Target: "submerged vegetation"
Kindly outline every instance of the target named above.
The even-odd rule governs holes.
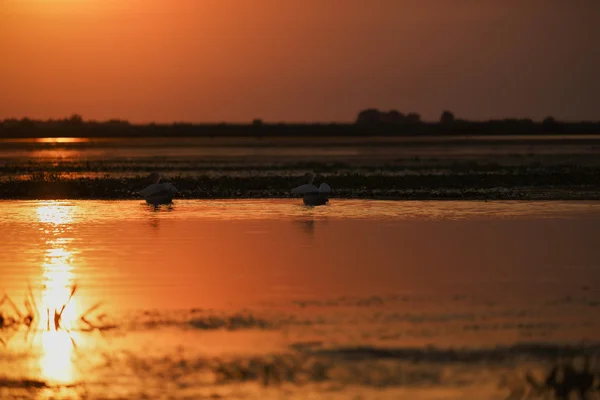
[[[341,164],[332,165],[315,163],[309,165],[311,170],[318,171],[319,179],[326,179],[333,189],[332,198],[409,199],[600,199],[600,170],[594,165],[555,165],[545,166],[534,163],[527,165],[502,165],[491,163],[456,162],[443,165],[422,160],[420,162],[378,166],[356,166]],[[99,162],[95,164],[67,164],[19,166],[6,164],[0,171],[5,171],[7,177],[0,181],[0,197],[6,199],[140,199],[138,192],[145,186],[145,174],[135,170],[136,166],[117,169]],[[174,170],[164,172],[165,180],[175,185],[179,191],[175,199],[258,198],[293,198],[290,184],[307,165],[286,165],[281,169],[270,167],[244,170],[242,166],[214,167],[193,165],[189,166],[174,166]]]
[[[116,373],[122,376],[125,386],[114,385],[130,394],[123,398],[155,397],[167,385],[173,385],[173,398],[191,398],[222,398],[230,388],[248,388],[252,391],[285,391],[289,393],[318,389],[342,393],[346,388],[408,390],[464,389],[471,385],[496,385],[506,399],[541,399],[551,395],[558,399],[569,399],[573,394],[587,400],[600,391],[600,376],[597,369],[600,351],[598,344],[580,345],[565,345],[546,343],[524,343],[505,346],[440,348],[432,345],[417,347],[399,347],[380,345],[356,345],[311,340],[307,341],[292,341],[284,347],[262,352],[210,354],[204,351],[198,353],[186,352],[183,345],[176,352],[165,355],[122,348],[101,351],[98,364],[86,364],[88,347],[82,346],[73,354],[73,363],[81,361],[83,368],[92,368],[89,376],[67,383],[27,376],[20,378],[0,375],[0,394],[28,392],[22,398],[34,398],[38,395],[61,398],[58,393],[66,390],[72,392],[74,398],[105,398],[107,385],[97,383],[97,375],[112,380]],[[247,309],[227,313],[214,310],[193,308],[188,310],[168,311],[141,311],[129,315],[115,327],[118,331],[113,337],[122,337],[124,333],[142,330],[157,332],[178,327],[184,330],[193,330],[202,335],[210,331],[219,331],[232,342],[241,332],[256,333],[289,332],[290,326],[322,326],[329,323],[320,316],[305,320],[293,314],[268,312],[259,315]],[[96,314],[101,304],[96,304],[67,324],[62,315],[78,291],[78,285],[72,285],[65,303],[52,310],[37,303],[30,288],[24,300],[24,312],[6,293],[0,300],[0,338],[13,335],[19,331],[33,334],[51,331],[71,332],[113,329],[101,322],[104,316]],[[404,297],[376,298],[340,298],[331,303],[346,306],[380,308],[386,301],[409,301]],[[195,395],[200,390],[212,392],[210,396]],[[3,339],[0,346],[7,347],[7,340]]]
[[[72,331],[89,331],[109,328],[101,323],[105,316],[104,314],[94,315],[101,305],[101,303],[95,304],[73,320],[65,324],[63,317],[65,311],[79,287],[72,284],[68,298],[65,303],[56,308],[52,309],[48,307],[38,306],[30,286],[24,301],[24,311],[20,309],[12,299],[5,293],[0,300],[0,333],[4,332],[9,333],[8,339],[4,338],[0,335],[0,345],[6,346],[8,340],[13,336],[11,335],[25,328],[26,335],[33,333],[34,335],[40,331],[63,331],[69,333]]]

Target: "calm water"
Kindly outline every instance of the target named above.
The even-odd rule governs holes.
[[[28,192],[18,189],[19,182],[38,183],[61,183],[80,180],[83,187],[103,189],[99,191],[106,194],[106,185],[112,186],[113,194],[152,172],[159,172],[168,180],[180,180],[176,187],[198,184],[188,181],[200,179],[220,180],[225,191],[236,185],[238,189],[245,185],[262,192],[263,197],[272,197],[267,181],[272,178],[297,177],[311,170],[325,177],[363,176],[384,177],[387,187],[378,187],[373,182],[368,187],[379,190],[397,189],[407,185],[400,180],[413,176],[422,175],[434,180],[441,175],[453,176],[454,181],[462,179],[463,175],[493,175],[493,179],[504,183],[503,176],[541,174],[546,178],[559,175],[561,171],[580,175],[572,179],[580,184],[595,185],[590,169],[600,168],[600,135],[536,135],[532,136],[493,136],[326,138],[99,138],[95,139],[73,138],[0,139],[0,182],[5,198],[29,198]],[[205,197],[206,193],[188,191],[184,196]],[[129,180],[120,186],[115,180]],[[36,196],[48,198],[47,193]],[[395,184],[390,178],[399,178]],[[55,198],[61,194],[58,188]]]
[[[16,160],[109,160],[118,159],[137,160],[145,158],[171,158],[175,160],[195,160],[208,158],[212,161],[219,160],[258,160],[273,159],[286,161],[290,158],[304,160],[320,160],[324,157],[337,160],[373,160],[388,161],[398,157],[436,157],[447,158],[488,155],[525,155],[533,151],[537,154],[598,154],[600,150],[600,135],[531,135],[487,136],[385,137],[342,138],[334,137],[310,138],[94,138],[58,138],[12,139],[0,138],[0,162],[10,162]]]
[[[41,399],[202,398],[384,398],[504,398],[524,385],[523,371],[532,371],[540,380],[550,364],[548,352],[584,342],[594,353],[600,336],[600,202],[397,202],[334,200],[326,207],[306,208],[297,200],[177,201],[172,206],[154,209],[138,201],[0,201],[0,290],[9,296],[0,306],[4,326],[0,331],[0,397]],[[24,321],[29,310],[35,310],[30,329]]]

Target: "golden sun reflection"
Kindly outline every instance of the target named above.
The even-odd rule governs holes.
[[[46,322],[46,328],[54,330],[67,329],[71,329],[77,317],[76,312],[76,298],[70,298],[74,282],[74,275],[72,269],[72,254],[64,247],[49,248],[46,252],[46,257],[43,266],[43,281],[42,304],[43,309],[48,311],[49,316]],[[47,244],[55,246],[65,246],[66,244],[62,241],[51,242]],[[56,313],[60,313],[60,322],[57,324],[54,317]]]
[[[59,143],[57,144],[64,143],[85,143],[90,141],[91,140],[87,138],[69,137],[46,137],[44,138],[38,138],[34,139],[35,142],[40,143]]]
[[[59,203],[51,202],[44,202],[37,207],[37,212],[38,218],[40,222],[55,225],[62,225],[70,223],[73,220],[74,206]]]
[[[45,202],[36,209],[40,223],[50,225],[43,231],[47,233],[45,255],[42,267],[42,292],[40,308],[42,312],[40,325],[41,335],[42,355],[40,359],[40,365],[44,378],[61,383],[68,383],[74,381],[74,369],[72,357],[74,350],[74,344],[69,330],[73,328],[77,318],[78,300],[72,296],[75,285],[74,258],[74,252],[72,248],[72,238],[66,236],[68,232],[66,226],[73,221],[73,215],[76,207],[63,203]]]
[[[72,340],[68,333],[64,331],[47,331],[42,333],[42,343],[43,353],[40,359],[40,364],[43,377],[55,383],[69,384],[75,380],[75,368],[72,360],[74,349]]]

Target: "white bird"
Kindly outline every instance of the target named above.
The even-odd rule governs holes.
[[[292,193],[303,195],[303,200],[305,205],[317,206],[327,204],[329,195],[331,188],[327,183],[323,183],[317,188],[313,183],[315,177],[315,173],[309,172],[294,183],[303,183],[303,184],[292,189]]]
[[[160,183],[161,177],[158,173],[152,173],[147,179],[152,183],[138,193],[145,199],[148,204],[156,205],[163,204],[167,204],[171,203],[174,196],[178,191],[175,186],[170,183]]]

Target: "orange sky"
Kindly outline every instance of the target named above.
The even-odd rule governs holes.
[[[594,0],[251,0],[0,0],[0,117],[58,118],[79,112],[86,119],[122,118],[137,122],[157,121],[240,122],[260,117],[267,121],[350,121],[361,108],[372,107],[420,112],[425,119],[435,120],[446,107],[462,117],[478,119],[509,116],[542,118],[550,114],[563,119],[600,119],[597,97],[600,92],[600,1]]]

